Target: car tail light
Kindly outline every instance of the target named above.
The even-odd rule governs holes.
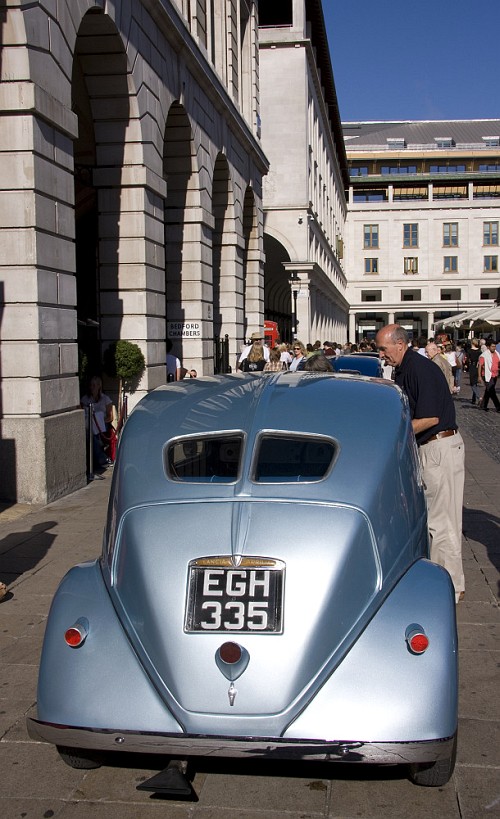
[[[219,654],[222,661],[226,663],[231,664],[237,663],[241,659],[242,653],[241,647],[237,643],[231,642],[227,642],[220,646],[219,650]]]
[[[77,620],[73,625],[66,630],[64,637],[66,644],[73,648],[77,648],[83,644],[89,632],[89,624],[87,619],[82,617]]]
[[[425,633],[424,629],[418,624],[414,623],[407,627],[405,637],[410,652],[414,654],[423,654],[427,649],[429,645],[429,639]]]

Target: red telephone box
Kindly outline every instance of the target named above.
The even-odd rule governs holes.
[[[264,326],[265,344],[271,349],[275,347],[275,345],[280,343],[280,336],[277,322],[266,320],[264,322]]]

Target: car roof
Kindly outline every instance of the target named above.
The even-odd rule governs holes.
[[[373,475],[386,468],[401,449],[397,444],[398,438],[406,439],[410,425],[406,399],[396,385],[379,379],[308,372],[262,375],[236,374],[202,377],[168,384],[148,394],[130,414],[121,436],[114,480],[120,481],[120,509],[162,499],[181,497],[231,496],[243,491],[242,486],[233,484],[211,484],[177,485],[166,477],[163,454],[165,446],[174,439],[184,436],[200,436],[214,433],[242,431],[246,441],[246,458],[250,459],[255,441],[263,430],[294,434],[326,436],[335,442],[338,454],[332,474],[316,484],[315,495],[329,499],[335,496],[353,502],[362,495],[364,483],[373,485]],[[249,478],[250,468],[248,459],[242,471],[248,484],[244,490],[249,496],[266,496],[266,486],[252,484]],[[298,484],[287,484],[282,493],[299,496],[303,491]],[[398,472],[395,462],[389,470]]]

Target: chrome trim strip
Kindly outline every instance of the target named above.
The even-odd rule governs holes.
[[[411,742],[374,742],[310,740],[257,737],[248,737],[166,734],[160,733],[74,727],[46,722],[27,717],[27,730],[32,739],[72,748],[79,748],[93,751],[162,754],[179,758],[194,756],[203,756],[275,759],[301,759],[386,764],[406,764],[432,762],[451,756],[454,736],[435,740]]]

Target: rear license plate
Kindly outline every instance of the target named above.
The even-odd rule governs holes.
[[[247,564],[249,560],[253,564],[250,568],[242,563],[237,567],[224,565],[202,565],[215,560],[211,558],[194,561],[190,564],[185,623],[186,632],[277,633],[282,632],[282,612],[284,581],[284,565],[281,561],[267,560],[265,566],[255,565],[257,559],[243,559]]]

